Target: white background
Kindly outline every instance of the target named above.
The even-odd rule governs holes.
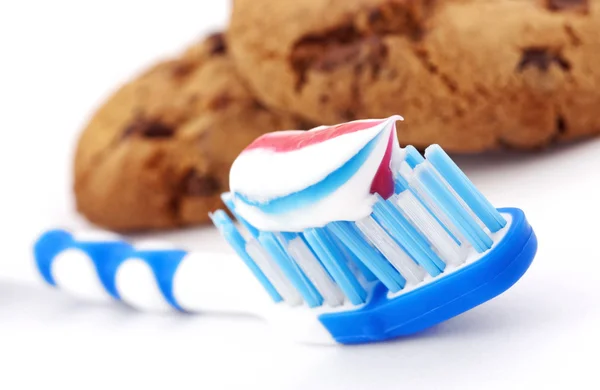
[[[135,313],[118,306],[92,307],[41,286],[31,270],[30,245],[39,229],[58,225],[76,228],[85,224],[72,210],[70,167],[75,136],[93,110],[114,87],[158,57],[177,51],[204,33],[225,24],[228,12],[227,1],[127,1],[7,0],[0,3],[0,289],[0,389],[134,389],[150,387],[176,389],[264,388],[269,389],[527,389],[549,387],[580,389],[600,389],[597,370],[600,341],[600,257],[598,253],[599,232],[600,140],[581,143],[536,155],[516,154],[458,159],[459,164],[496,206],[516,206],[524,209],[539,238],[539,253],[528,273],[514,287],[496,299],[416,337],[378,345],[325,348],[291,345],[271,336],[268,326],[257,319],[205,316],[157,316]],[[163,236],[183,245],[226,250],[211,229],[200,229]]]

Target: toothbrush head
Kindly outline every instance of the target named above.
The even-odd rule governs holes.
[[[240,224],[241,230],[223,209],[211,214],[212,221],[260,282],[273,301],[272,316],[298,338],[310,342],[365,343],[409,335],[445,321],[497,296],[513,285],[527,270],[537,250],[537,239],[523,212],[516,208],[495,209],[438,144],[426,149],[424,156],[411,146],[401,148],[394,144],[396,116],[390,120],[351,122],[353,131],[345,132],[336,126],[331,137],[326,134],[309,135],[305,140],[301,134],[291,133],[297,147],[291,146],[286,134],[278,135],[272,143],[262,140],[248,150],[249,155],[242,155],[231,182],[231,192],[222,195],[224,203]],[[331,163],[324,157],[323,167],[334,167],[331,171],[294,175],[283,184],[262,182],[257,186],[246,173],[260,165],[278,178],[280,167],[296,167],[295,163],[305,156],[341,156],[337,148],[353,148],[345,161]],[[295,176],[303,176],[301,184],[293,181]],[[322,204],[332,205],[333,210],[324,208]]]

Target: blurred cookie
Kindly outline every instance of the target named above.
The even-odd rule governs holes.
[[[399,113],[406,118],[399,135],[401,143],[424,147],[435,142],[454,152],[477,152],[505,146],[517,148],[537,148],[562,140],[571,140],[600,132],[600,116],[596,113],[600,100],[600,0],[531,0],[527,1],[487,0],[311,0],[292,2],[268,0],[235,0],[229,33],[231,52],[239,71],[259,99],[269,106],[288,110],[317,123],[333,124],[359,118],[385,117]]]
[[[77,209],[92,222],[112,230],[123,231],[174,227],[208,221],[208,213],[220,206],[220,193],[228,190],[228,171],[235,157],[249,143],[263,133],[281,129],[298,129],[309,126],[290,116],[267,109],[253,98],[237,75],[227,51],[227,46],[223,34],[215,34],[190,49],[179,58],[160,63],[121,88],[96,112],[79,139],[74,166],[74,187]]]

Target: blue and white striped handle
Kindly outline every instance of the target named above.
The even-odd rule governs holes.
[[[269,300],[267,296],[238,258],[233,254],[227,254],[202,252],[194,253],[153,242],[134,246],[118,236],[107,234],[81,235],[58,229],[48,231],[41,235],[34,245],[35,264],[44,281],[79,298],[91,301],[121,301],[135,308],[146,311],[175,311],[196,312],[201,311],[256,312],[256,305]]]

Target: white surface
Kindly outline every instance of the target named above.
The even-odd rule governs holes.
[[[86,306],[38,285],[27,286],[4,279],[0,281],[0,389],[142,389],[146,388],[199,389],[257,388],[272,389],[523,389],[545,388],[598,389],[597,351],[600,347],[600,266],[598,246],[600,139],[533,156],[513,154],[486,158],[461,158],[458,163],[496,206],[519,206],[525,210],[540,239],[539,254],[526,276],[504,295],[417,337],[384,344],[345,348],[323,348],[281,343],[262,322],[244,317],[149,315],[133,313],[118,306]],[[124,1],[22,1],[0,1],[0,123],[2,127],[0,223],[3,252],[0,274],[32,279],[29,269],[29,242],[42,227],[60,225],[71,227],[86,226],[71,210],[69,166],[75,135],[89,113],[114,85],[155,57],[176,50],[212,25],[223,24],[226,14],[225,2],[178,0],[158,2]],[[218,251],[224,248],[212,228],[164,234],[160,238]]]

